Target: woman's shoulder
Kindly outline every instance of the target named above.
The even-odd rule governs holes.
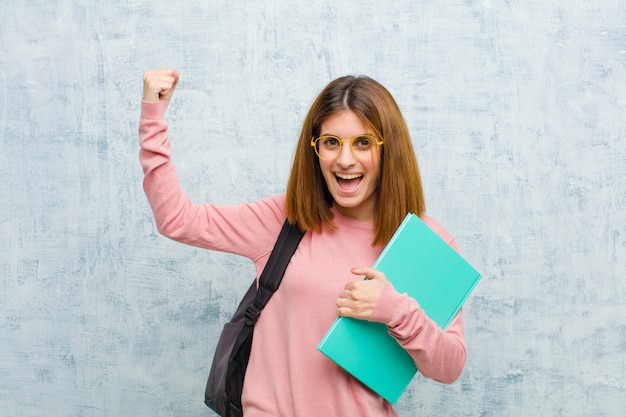
[[[278,194],[247,203],[243,203],[238,206],[233,206],[240,220],[245,220],[248,227],[254,227],[258,233],[267,233],[272,234],[274,230],[280,230],[286,218],[286,199],[284,194]]]
[[[286,194],[282,193],[284,194],[278,194],[270,196],[260,200],[258,201],[264,202],[262,201],[269,202],[275,205],[283,207],[286,205]]]
[[[279,194],[271,196],[255,201],[249,205],[254,206],[259,210],[272,212],[274,215],[282,221],[286,218],[286,198],[285,194]]]

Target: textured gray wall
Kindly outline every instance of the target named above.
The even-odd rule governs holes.
[[[168,114],[179,174],[189,195],[197,202],[236,203],[284,191],[295,140],[306,111],[318,91],[330,80],[343,74],[367,74],[382,82],[394,94],[409,124],[425,180],[429,212],[457,237],[463,253],[485,276],[465,306],[468,365],[459,382],[447,387],[417,377],[397,406],[401,416],[619,416],[626,407],[626,31],[626,12],[623,0],[436,1],[352,2],[223,1],[165,2],[135,0],[110,2],[1,0],[0,5],[0,235],[0,416],[210,416],[202,403],[205,378],[218,333],[254,273],[247,260],[179,245],[158,235],[142,190],[136,130],[144,69],[169,65],[181,71],[181,82]]]

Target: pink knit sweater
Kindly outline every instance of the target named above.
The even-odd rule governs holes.
[[[261,314],[257,323],[242,399],[246,417],[271,416],[310,417],[351,416],[395,416],[396,412],[390,404],[346,373],[315,348],[336,317],[335,301],[346,283],[356,279],[349,268],[373,264],[383,247],[371,247],[374,234],[373,225],[346,218],[334,210],[335,231],[307,232],[290,262],[280,287]],[[152,208],[159,232],[174,240],[199,247],[242,255],[253,260],[258,274],[262,271],[286,215],[284,194],[253,203],[235,206],[197,205],[192,203],[181,187],[171,160],[171,149],[164,115],[169,102],[143,103],[139,131],[141,149],[140,158],[145,175],[144,188]],[[427,317],[416,301],[396,291],[391,284],[386,284],[370,320],[387,324],[391,335],[410,353],[422,375],[444,383],[453,383],[463,371],[466,355],[461,311],[445,332]],[[432,218],[424,217],[424,221],[449,244],[458,250],[455,240]],[[372,352],[372,360],[376,361],[376,352]]]

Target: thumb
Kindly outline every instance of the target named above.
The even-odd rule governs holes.
[[[372,268],[370,267],[364,266],[362,267],[353,268],[352,267],[351,272],[356,275],[364,275],[366,279],[385,279],[385,275],[383,273]]]

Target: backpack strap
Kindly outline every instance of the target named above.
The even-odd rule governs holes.
[[[246,325],[250,326],[254,325],[260,313],[279,286],[288,265],[304,234],[297,225],[292,225],[286,220],[283,225],[279,235],[265,267],[259,279],[259,285],[254,302],[246,309],[245,318]]]

